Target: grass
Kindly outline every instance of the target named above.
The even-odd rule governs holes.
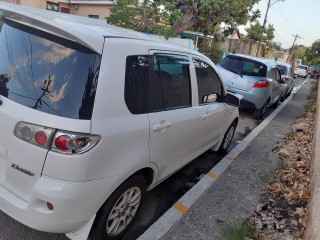
[[[304,106],[306,112],[316,113],[317,100],[317,96],[319,81],[315,81],[313,84],[313,85],[310,90],[309,95],[307,99],[307,103]]]
[[[255,238],[257,234],[257,230],[254,228],[250,226],[245,222],[241,222],[243,223],[236,224],[232,226],[227,226],[223,229],[222,233],[222,237],[224,237],[220,240],[243,240],[247,237],[248,238]]]

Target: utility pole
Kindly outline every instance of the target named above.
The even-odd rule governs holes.
[[[284,0],[277,0],[272,3],[271,4],[271,0],[268,0],[267,8],[266,11],[265,16],[262,27],[261,26],[258,42],[258,46],[256,54],[256,56],[257,58],[260,50],[261,41],[262,37],[265,27],[267,21],[268,11],[269,13],[269,8],[274,4],[280,1],[283,1],[284,3]]]
[[[297,39],[300,38],[302,39],[302,37],[297,34],[295,35],[291,35],[295,38],[294,39],[291,49],[290,47],[288,58],[287,58],[286,62],[287,64],[290,57],[291,53],[292,55],[294,45]]]

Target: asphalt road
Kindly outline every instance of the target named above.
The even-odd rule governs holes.
[[[169,208],[191,187],[197,182],[199,178],[213,167],[223,156],[210,151],[208,151],[202,155],[151,191],[147,193],[145,202],[142,210],[136,221],[136,223],[128,233],[124,237],[125,240],[136,239],[141,234]],[[63,234],[56,234],[40,232],[29,228],[21,224],[0,211],[0,240],[14,240],[18,239],[31,240],[64,240],[69,239]],[[245,110],[240,110],[240,119],[231,147],[241,140],[253,129],[260,123],[251,116],[253,115]],[[297,78],[295,81],[296,85],[301,83],[306,79]],[[268,109],[266,115],[270,114],[273,109]]]

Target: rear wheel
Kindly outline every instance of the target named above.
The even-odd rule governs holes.
[[[262,108],[257,110],[253,113],[253,117],[259,120],[263,119],[265,113],[268,105],[268,100],[263,106]]]
[[[233,137],[237,124],[235,121],[229,126],[229,127],[226,132],[219,148],[217,152],[222,153],[226,153],[228,148],[230,145],[232,141]]]
[[[101,240],[116,240],[120,239],[126,231],[132,224],[138,213],[141,208],[145,193],[146,189],[146,184],[144,179],[141,175],[137,175],[129,178],[124,183],[120,185],[99,210],[92,229],[90,235],[90,239]]]
[[[276,109],[280,104],[281,99],[282,101],[282,96],[283,95],[279,96],[278,100],[271,106],[273,109]]]

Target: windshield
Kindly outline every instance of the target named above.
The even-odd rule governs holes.
[[[267,69],[267,68],[264,64],[253,61],[252,60],[240,57],[234,56],[229,55],[220,62],[219,65],[224,68],[230,71],[235,72],[236,72],[241,75],[253,76],[266,77]]]
[[[289,75],[288,72],[288,68],[287,67],[278,65],[279,66],[277,66],[282,76],[283,75]]]
[[[78,119],[91,119],[98,78],[101,56],[78,44],[41,31],[5,20],[0,19],[0,94],[4,97],[23,105],[47,113],[64,117]]]

